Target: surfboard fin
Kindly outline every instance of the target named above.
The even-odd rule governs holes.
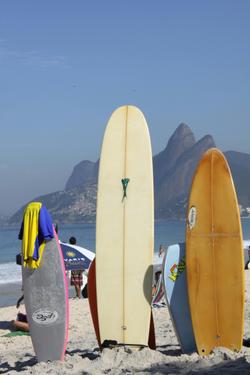
[[[129,178],[125,178],[121,180],[123,188],[123,194],[122,203],[124,199],[127,198],[127,187],[130,180]]]

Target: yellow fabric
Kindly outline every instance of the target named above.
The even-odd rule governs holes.
[[[39,258],[37,261],[33,259],[34,248],[36,240],[38,235],[39,227],[39,213],[43,203],[37,202],[31,202],[26,208],[24,212],[23,227],[22,251],[23,255],[23,263],[24,267],[27,267],[35,269],[39,267],[45,245],[45,242],[42,243],[39,248]]]

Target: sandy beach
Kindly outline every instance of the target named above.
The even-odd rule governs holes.
[[[70,299],[70,309],[69,338],[64,362],[43,363],[37,363],[31,341],[30,336],[24,336],[4,337],[11,329],[10,321],[15,318],[17,311],[16,306],[4,307],[0,309],[0,333],[1,337],[0,346],[0,374],[16,374],[20,372],[24,374],[80,374],[84,375],[91,374],[207,374],[230,374],[235,373],[243,375],[250,373],[250,348],[244,347],[238,354],[223,348],[216,348],[212,354],[206,357],[201,357],[197,354],[187,355],[182,354],[174,332],[167,307],[155,308],[153,310],[155,325],[157,347],[155,351],[145,348],[138,350],[133,350],[128,347],[121,347],[113,349],[105,349],[100,353],[95,336],[88,304],[88,300],[80,300]],[[250,338],[250,271],[245,271],[246,279],[245,331],[244,338]]]

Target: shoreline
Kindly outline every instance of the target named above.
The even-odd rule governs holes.
[[[11,306],[15,305],[17,301],[22,295],[23,294],[21,288],[22,288],[21,281],[20,283],[16,283],[0,284],[0,308],[8,307]]]
[[[0,310],[1,308],[10,307],[15,307],[16,305],[17,300],[23,295],[21,281],[20,283],[16,283],[0,284]],[[69,290],[68,288],[69,294],[69,298],[71,298],[75,295],[74,287],[73,287],[69,285]]]
[[[87,225],[85,224],[92,225],[96,225],[96,220],[78,221],[67,222],[54,220],[59,226],[66,227],[81,225]],[[186,221],[186,215],[178,217],[173,215],[174,216],[163,217],[165,218],[159,217],[155,218],[155,223],[165,222],[170,221],[174,221],[181,222]],[[1,222],[0,225],[0,229],[9,229],[7,228],[13,229],[17,229],[18,232],[20,228],[20,222],[11,223],[7,222]],[[246,216],[240,216],[240,218],[246,220],[250,220],[250,215]]]
[[[0,308],[12,306],[16,305],[17,300],[21,297],[23,293],[22,290],[22,282],[21,280],[17,282],[12,282],[1,284],[0,285]],[[156,252],[155,255],[155,262],[157,259],[157,263],[154,263],[154,273],[159,269],[161,268],[161,264],[162,258],[158,258]],[[71,298],[75,295],[74,287],[70,285],[70,281],[68,278],[68,286],[69,298]]]
[[[87,299],[69,299],[70,310],[69,327],[69,338],[64,362],[57,361],[49,363],[37,363],[31,341],[30,336],[2,337],[11,330],[10,321],[16,317],[17,309],[13,306],[0,308],[0,333],[1,337],[0,344],[0,373],[17,374],[17,373],[42,375],[47,374],[62,375],[66,374],[81,375],[127,374],[148,375],[171,374],[207,374],[211,375],[218,374],[227,375],[232,373],[241,375],[250,374],[250,348],[244,346],[241,351],[236,353],[224,348],[217,348],[208,356],[202,357],[195,353],[190,355],[182,354],[175,335],[167,307],[155,308],[153,310],[157,347],[155,351],[148,348],[137,350],[122,346],[111,349],[104,349],[101,353],[98,347],[93,327]],[[245,271],[246,279],[245,329],[244,334],[244,339],[250,339],[250,271]]]

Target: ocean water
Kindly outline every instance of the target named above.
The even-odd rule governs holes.
[[[0,306],[5,306],[15,304],[18,295],[21,295],[21,267],[16,264],[16,254],[20,252],[21,246],[21,241],[18,239],[19,227],[0,228]],[[185,239],[185,221],[169,220],[164,221],[159,221],[155,222],[155,240],[154,244],[155,258],[156,263],[159,246],[162,244],[166,247],[172,244],[184,241]],[[95,252],[95,224],[79,224],[75,225],[60,225],[58,233],[59,239],[64,242],[68,242],[69,238],[72,236],[76,237],[78,245]],[[243,237],[245,241],[250,239],[250,219],[242,219]]]

